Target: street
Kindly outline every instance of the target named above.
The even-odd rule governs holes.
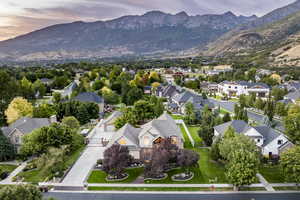
[[[147,200],[161,200],[165,199],[180,200],[300,200],[300,193],[205,193],[185,193],[187,194],[181,193],[167,193],[163,194],[145,193],[121,193],[123,192],[117,193],[90,193],[86,192],[82,193],[64,192],[52,192],[44,194],[45,198],[53,197],[59,200],[142,200],[140,199]]]

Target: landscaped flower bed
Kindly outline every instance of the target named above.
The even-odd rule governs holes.
[[[194,174],[193,172],[189,172],[187,173],[182,173],[174,175],[171,177],[173,181],[188,181],[192,179],[193,179],[194,175]]]

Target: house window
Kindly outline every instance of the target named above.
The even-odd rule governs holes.
[[[260,143],[260,139],[257,139],[257,142]]]
[[[145,146],[151,145],[150,144],[150,138],[147,136],[145,136],[143,141]]]
[[[119,144],[122,145],[126,145],[127,143],[125,139],[123,138],[119,140]]]
[[[278,145],[282,145],[283,140],[282,142],[282,140],[278,140]]]
[[[231,86],[228,87],[231,88]]]
[[[234,88],[237,89],[237,87]]]

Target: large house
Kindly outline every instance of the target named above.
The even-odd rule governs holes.
[[[132,156],[137,159],[148,160],[151,158],[152,152],[154,145],[160,143],[162,139],[171,138],[172,142],[178,146],[179,148],[183,148],[183,137],[180,129],[172,117],[166,113],[160,116],[160,117],[149,122],[139,128],[136,128],[129,124],[124,125],[123,127],[113,134],[107,146],[108,148],[114,144],[118,144],[123,145],[128,147]]]
[[[287,100],[293,103],[296,103],[299,99],[300,101],[300,82],[292,81],[286,83],[282,86],[289,92],[285,97],[284,95],[284,100]]]
[[[215,108],[214,107],[214,104],[212,103],[207,99],[205,99],[201,96],[193,93],[189,91],[184,91],[184,92],[176,94],[176,95],[172,97],[172,104],[170,105],[174,105],[173,104],[177,106],[177,112],[181,113],[185,113],[185,110],[186,104],[191,103],[193,104],[195,111],[201,111],[204,107],[206,105],[211,109]]]
[[[19,148],[22,143],[22,137],[26,135],[39,128],[43,127],[48,126],[52,123],[56,122],[56,116],[53,116],[48,119],[49,118],[37,118],[23,117],[6,127],[2,127],[1,129],[4,135],[10,140],[12,144]]]
[[[94,103],[98,105],[99,107],[99,111],[101,114],[104,110],[104,99],[95,93],[93,92],[84,92],[79,94],[74,98],[77,102],[78,101],[85,103]]]
[[[264,83],[256,83],[244,81],[235,81],[237,82],[224,81],[218,85],[218,90],[220,94],[227,95],[230,97],[237,97],[241,95],[249,95],[253,93],[256,94],[257,97],[264,98],[268,97],[271,88],[266,84]]]
[[[254,140],[256,144],[261,150],[261,152],[264,156],[275,157],[279,156],[282,152],[294,145],[288,140],[288,139],[285,135],[269,127],[265,126],[257,126],[253,127],[249,125],[244,121],[240,120],[234,120],[214,127],[214,136],[217,137],[222,137],[228,129],[230,126],[234,129],[237,134],[242,134],[248,136]]]

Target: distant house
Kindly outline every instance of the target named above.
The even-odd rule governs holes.
[[[294,145],[288,140],[288,139],[285,135],[269,127],[265,126],[259,126],[253,127],[249,125],[244,121],[240,120],[234,120],[214,127],[214,136],[217,137],[222,137],[228,129],[230,126],[234,129],[237,134],[242,134],[248,136],[254,140],[257,146],[261,149],[261,153],[265,156],[273,157],[274,156],[278,156],[284,151]]]
[[[2,127],[1,129],[5,136],[10,139],[11,143],[15,145],[18,149],[22,143],[22,137],[26,135],[39,128],[43,127],[48,126],[52,123],[56,122],[56,118],[57,117],[53,116],[50,119],[46,118],[37,118],[23,117],[6,127]]]
[[[299,99],[300,101],[300,82],[294,81],[290,81],[282,85],[289,93],[285,96],[284,95],[284,100],[288,100],[292,102],[292,103],[296,103]]]
[[[93,92],[84,92],[79,94],[73,99],[84,103],[96,103],[99,107],[99,112],[103,112],[104,110],[104,99],[95,93]]]
[[[136,128],[128,124],[124,126],[115,133],[110,140],[107,146],[109,147],[114,144],[118,144],[123,145],[128,147],[131,155],[137,159],[148,160],[151,158],[153,147],[158,144],[163,140],[161,139],[171,138],[172,142],[178,146],[179,148],[183,148],[183,137],[180,129],[172,117],[166,113],[165,113],[157,119],[155,119],[140,127],[141,128]]]
[[[66,87],[65,87],[61,93],[61,95],[63,98],[68,97],[70,98],[73,92],[77,87],[78,89],[78,84],[74,81],[72,82]]]
[[[144,94],[151,94],[152,92],[152,87],[150,86],[145,86],[144,89]]]
[[[51,85],[53,82],[53,80],[51,79],[45,78],[41,78],[40,80],[43,84],[47,85]]]
[[[172,103],[173,103],[177,104],[179,113],[185,113],[185,108],[187,103],[192,103],[194,107],[195,111],[201,111],[204,107],[206,105],[211,109],[215,108],[214,107],[214,104],[212,103],[207,99],[203,99],[203,97],[199,95],[197,95],[189,91],[185,91],[183,92],[178,94],[172,97]]]
[[[237,97],[241,95],[249,95],[253,93],[256,94],[257,97],[264,98],[268,97],[271,88],[266,84],[264,83],[255,83],[244,81],[235,81],[237,82],[224,81],[218,85],[218,89],[219,93],[228,95],[230,97]]]

